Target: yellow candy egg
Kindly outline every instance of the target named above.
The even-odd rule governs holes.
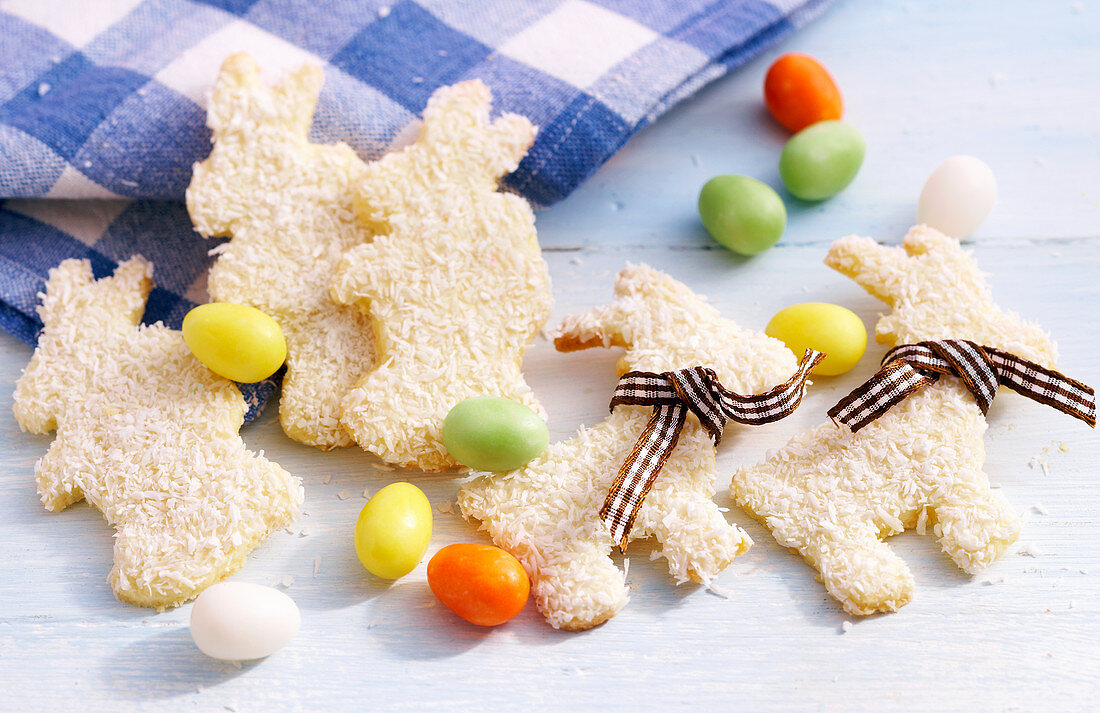
[[[798,304],[783,309],[772,318],[765,329],[766,334],[783,342],[800,358],[808,347],[826,353],[826,358],[813,369],[813,373],[828,376],[838,375],[847,372],[858,363],[865,351],[867,343],[867,332],[860,318],[850,310],[834,304],[813,302]]]
[[[411,572],[422,559],[431,539],[433,517],[428,499],[420,489],[408,482],[397,482],[386,486],[372,497],[362,509],[356,523],[354,536],[357,555],[364,567],[374,575],[387,579],[397,579]]]
[[[184,318],[182,328],[184,340],[196,358],[215,373],[225,378],[242,383],[252,383],[264,380],[276,372],[285,361],[287,353],[285,338],[277,322],[267,314],[250,306],[228,303],[210,303],[193,308]]]

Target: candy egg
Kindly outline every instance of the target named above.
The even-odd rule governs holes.
[[[698,200],[698,209],[703,223],[710,235],[723,246],[739,254],[749,256],[758,254],[778,243],[786,225],[786,209],[778,194],[769,186],[750,177],[734,175],[724,175],[712,178],[701,189]]]
[[[947,158],[929,176],[921,191],[918,208],[918,220],[948,235],[962,239],[973,233],[989,214],[997,198],[997,187],[993,172],[987,164],[972,156],[960,155]]]
[[[526,573],[517,559],[502,549],[487,545],[460,543],[450,545],[437,552],[427,564],[427,577],[429,586],[437,598],[457,615],[474,624],[482,626],[496,626],[513,618],[525,607],[530,587]]]
[[[546,423],[533,410],[521,403],[498,397],[475,397],[464,400],[452,408],[444,420],[441,430],[441,438],[449,453],[461,464],[476,470],[493,472],[508,471],[522,466],[544,451],[548,444],[549,435]]]
[[[791,53],[782,56],[773,63],[766,74],[764,85],[765,103],[773,117],[787,129],[797,132],[817,122],[841,119],[843,107],[841,95],[831,76],[816,59],[808,55],[797,53]]]
[[[195,601],[190,614],[190,632],[197,647],[209,657],[227,661],[244,661],[266,657],[282,648],[296,635],[300,625],[300,613],[294,601],[283,592],[262,585],[240,582],[223,582],[212,585],[202,592]]]
[[[261,381],[271,376],[285,362],[287,351],[285,339],[279,325],[267,314],[250,306],[228,303],[210,303],[193,308],[184,318],[182,328],[184,340],[197,359],[218,375],[237,382],[250,383]]]
[[[358,558],[365,568],[373,574],[384,579],[397,579],[412,571],[422,559],[431,539],[432,527],[432,513],[428,499],[420,489],[408,482],[397,482],[384,487],[373,496],[362,509],[355,524],[355,547]]]
[[[788,307],[780,311],[771,319],[765,329],[765,334],[784,342],[799,359],[808,347],[826,353],[826,358],[813,369],[813,373],[828,376],[838,375],[846,372],[856,365],[865,352],[868,338],[864,324],[856,314],[845,308],[831,303],[803,303]]]
[[[865,144],[860,132],[850,125],[839,121],[825,121],[813,125],[801,131],[789,140],[782,151],[779,164],[780,175],[789,192],[800,199],[812,201],[822,200],[833,196],[842,190],[854,179],[862,164],[865,153]]]

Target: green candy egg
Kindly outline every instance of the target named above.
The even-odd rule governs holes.
[[[817,201],[832,197],[841,191],[854,179],[862,164],[865,154],[865,142],[859,131],[850,125],[840,121],[824,121],[812,125],[793,136],[784,147],[779,164],[780,175],[789,192],[798,198],[809,201]]]
[[[527,463],[546,449],[549,437],[547,425],[535,412],[525,405],[508,399],[496,397],[475,397],[463,401],[452,408],[444,420],[441,431],[441,438],[449,453],[461,464],[479,471],[498,472],[512,470]]]
[[[709,234],[718,242],[732,251],[747,256],[759,254],[777,243],[786,226],[786,209],[779,195],[768,185],[749,177],[734,175],[724,175],[712,178],[704,185],[699,194],[698,207],[701,219]]]

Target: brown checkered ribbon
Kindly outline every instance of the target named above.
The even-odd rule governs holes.
[[[712,369],[700,366],[662,373],[630,372],[622,376],[616,387],[610,406],[611,411],[619,404],[653,406],[653,413],[630,454],[620,468],[599,513],[621,550],[625,552],[629,533],[645,498],[676,445],[688,411],[695,414],[716,445],[720,442],[727,418],[745,424],[758,425],[778,420],[793,412],[801,402],[810,370],[826,356],[808,348],[793,376],[782,384],[764,393],[745,396],[725,390]]]
[[[1096,403],[1093,389],[1058,372],[1048,369],[1004,351],[965,340],[949,339],[923,342],[896,347],[884,356],[880,370],[870,379],[847,395],[828,412],[834,422],[847,426],[855,433],[912,393],[938,380],[941,374],[959,377],[974,397],[983,414],[987,412],[999,386],[1005,386],[1022,395],[1066,413],[1094,427],[1096,420]]]

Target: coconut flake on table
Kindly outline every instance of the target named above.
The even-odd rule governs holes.
[[[1020,543],[1017,549],[1016,554],[1019,556],[1036,557],[1042,554],[1038,547],[1033,544],[1034,543]]]
[[[1038,467],[1042,470],[1045,476],[1049,476],[1050,474],[1049,465],[1047,461],[1038,454],[1033,456],[1028,463],[1029,468],[1034,469]]]

